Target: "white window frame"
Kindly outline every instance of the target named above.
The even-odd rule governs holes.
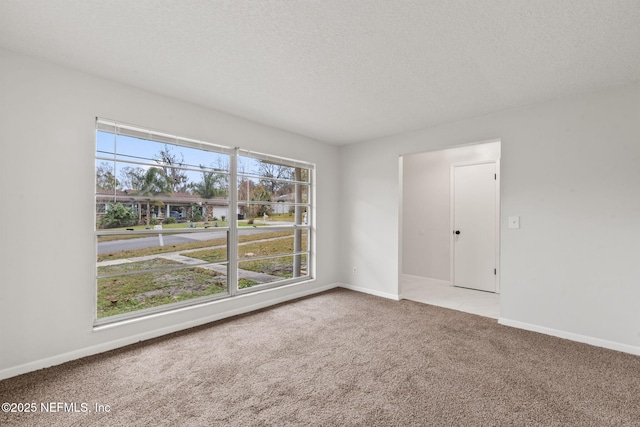
[[[96,118],[96,144],[98,131],[142,139],[228,155],[229,159],[229,198],[229,218],[227,227],[219,227],[215,231],[227,231],[227,261],[217,262],[211,264],[227,264],[227,292],[200,297],[187,300],[100,318],[97,317],[98,278],[108,276],[98,276],[96,263],[96,279],[94,283],[94,326],[100,326],[192,306],[229,298],[236,296],[297,283],[303,283],[314,279],[313,263],[315,256],[312,241],[314,226],[314,208],[315,164],[242,149],[237,147],[224,146],[182,137],[102,118]],[[238,290],[238,264],[247,260],[238,256],[239,238],[242,229],[238,225],[237,211],[238,207],[238,176],[244,176],[259,179],[265,179],[259,176],[238,173],[238,162],[240,157],[248,157],[252,159],[270,162],[289,167],[306,169],[308,176],[307,181],[285,180],[290,183],[308,186],[306,203],[292,204],[303,206],[307,211],[306,224],[299,224],[276,226],[269,226],[268,232],[291,230],[301,230],[307,233],[307,245],[301,251],[267,256],[252,259],[265,259],[292,256],[306,256],[307,267],[305,275],[256,285]],[[130,232],[99,229],[95,227],[96,261],[98,249],[98,237],[102,236],[131,234],[157,236],[191,233],[203,233],[211,230],[180,228],[182,229],[140,230]],[[96,145],[96,161],[116,162],[117,153],[110,157],[98,154]],[[138,270],[136,273],[151,273],[165,270]],[[261,202],[261,204],[274,204],[278,202]],[[98,196],[96,191],[95,211]]]

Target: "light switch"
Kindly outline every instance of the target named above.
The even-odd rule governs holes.
[[[520,227],[520,220],[519,216],[510,216],[508,219],[508,228],[513,229],[519,229]]]

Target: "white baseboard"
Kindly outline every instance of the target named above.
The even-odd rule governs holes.
[[[253,304],[217,313],[160,329],[156,329],[144,333],[106,342],[57,355],[16,366],[0,370],[0,380],[64,363],[70,361],[116,349],[128,345],[209,323],[215,321],[257,310],[291,300],[322,292],[341,286],[338,282],[327,285],[315,287],[282,296],[263,300]]]
[[[341,283],[337,286],[347,289],[355,291],[369,294],[381,297],[398,301],[400,300],[400,296],[389,293],[379,291],[357,286],[350,285],[350,284]]]
[[[569,332],[554,329],[500,317],[498,321],[499,324],[512,327],[540,333],[574,341],[591,345],[631,354],[640,356],[640,347],[634,346],[601,339]]]

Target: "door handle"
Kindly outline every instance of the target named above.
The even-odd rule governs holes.
[[[453,232],[455,233],[454,234],[458,235],[462,233],[458,230],[457,230]]]

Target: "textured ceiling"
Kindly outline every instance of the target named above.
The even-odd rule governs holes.
[[[104,77],[203,105],[327,142],[341,144],[361,141],[577,93],[640,81],[640,0],[385,0],[329,0],[319,1],[273,0],[184,1],[165,0],[1,0],[0,5],[0,47],[49,60]]]

